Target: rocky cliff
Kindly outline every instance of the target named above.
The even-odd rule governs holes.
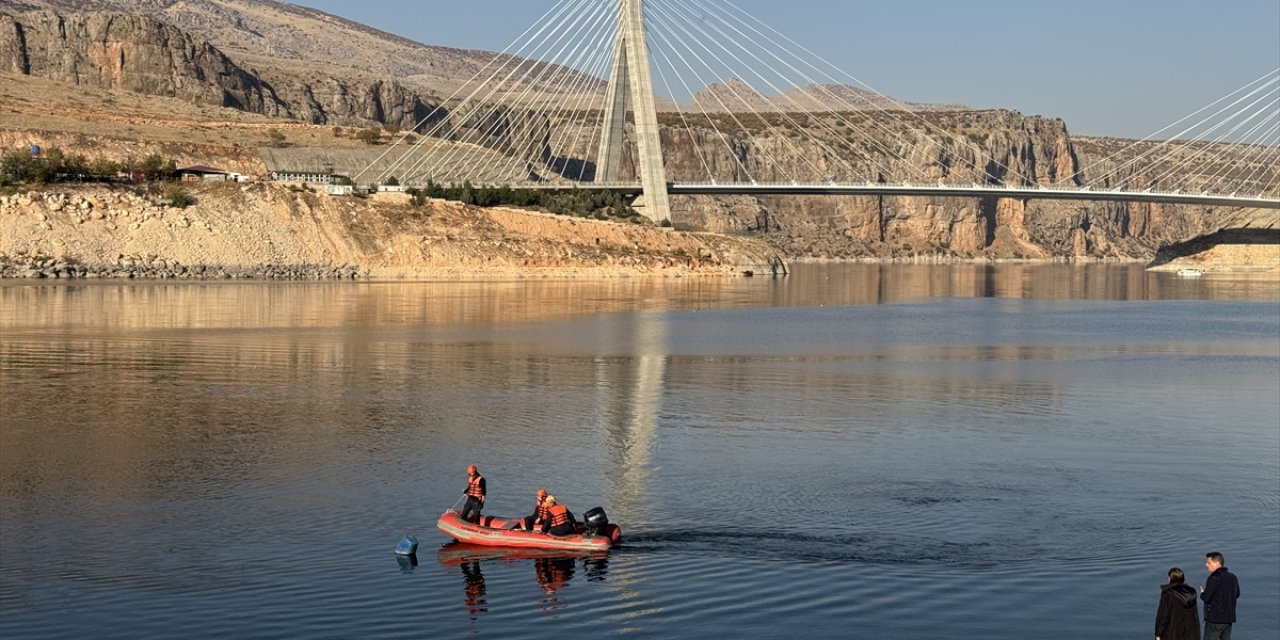
[[[675,217],[689,226],[722,233],[745,233],[763,238],[791,257],[836,258],[931,256],[967,258],[1032,258],[1070,257],[1150,259],[1160,247],[1218,229],[1236,209],[1153,204],[913,197],[808,197],[676,198],[673,203]],[[950,184],[997,183],[1020,185],[1053,184],[1109,186],[1120,181],[1139,187],[1154,186],[1164,167],[1148,166],[1146,176],[1104,160],[1114,151],[1094,143],[1079,151],[1063,121],[1023,115],[1008,111],[925,112],[912,116],[916,126],[903,127],[901,114],[848,114],[859,134],[821,126],[813,118],[796,124],[807,129],[802,136],[787,127],[741,131],[724,138],[719,131],[733,132],[737,125],[720,122],[715,128],[687,127],[668,118],[662,131],[668,177],[673,180],[766,181],[824,181],[840,175],[877,176],[885,180],[939,181]],[[841,148],[832,137],[846,134],[859,142]],[[633,171],[634,158],[627,152],[623,171]],[[833,154],[830,150],[848,147],[849,153]],[[933,133],[926,139],[919,131],[927,129]],[[1241,167],[1242,174],[1261,167]]]
[[[261,74],[238,65],[214,46],[164,22],[140,15],[98,12],[68,14],[40,11],[18,14],[0,13],[0,69],[85,86],[180,98],[193,103],[232,108],[260,114],[318,124],[357,125],[384,124],[407,128],[426,118],[436,104],[391,80],[374,78],[317,76],[309,80],[275,70]]]

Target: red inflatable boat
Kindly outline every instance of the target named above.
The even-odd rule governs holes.
[[[578,522],[575,535],[555,536],[538,532],[512,529],[515,524],[521,522],[521,518],[505,518],[490,516],[481,516],[479,524],[470,523],[463,520],[458,512],[451,509],[442,514],[437,523],[438,529],[446,535],[461,542],[477,545],[515,549],[549,549],[575,551],[606,551],[621,540],[620,527],[604,520],[595,522],[594,533],[587,531],[587,525]]]

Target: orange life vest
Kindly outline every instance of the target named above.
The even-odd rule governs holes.
[[[475,498],[478,500],[483,501],[485,496],[485,491],[481,484],[484,480],[483,476],[477,474],[476,476],[469,478],[466,494]]]
[[[569,510],[564,505],[556,503],[548,508],[548,517],[550,520],[549,526],[555,527],[571,523]]]
[[[543,521],[549,518],[549,511],[545,500],[538,500],[534,510],[535,521]]]

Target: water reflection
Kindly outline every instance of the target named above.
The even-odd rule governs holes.
[[[460,569],[464,579],[465,604],[469,614],[474,621],[480,614],[488,611],[487,592],[486,586],[480,563],[475,561],[461,563]]]
[[[543,612],[554,612],[567,608],[568,604],[559,593],[581,572],[588,581],[605,581],[608,574],[608,553],[573,554],[555,550],[509,549],[454,542],[442,546],[437,553],[437,562],[448,571],[456,567],[463,578],[464,603],[472,620],[488,610],[488,588],[484,574],[484,564],[501,563],[521,567],[532,566],[534,580],[539,592],[538,609]]]
[[[1280,279],[1274,274],[1237,274],[1188,279],[1169,273],[1148,272],[1139,264],[966,264],[952,265],[800,264],[787,279],[647,278],[604,280],[464,283],[416,282],[351,283],[203,283],[106,282],[68,285],[21,281],[0,281],[0,325],[8,332],[44,327],[121,329],[308,328],[360,326],[433,326],[482,322],[515,323],[554,320],[574,315],[626,311],[655,311],[768,306],[859,305],[942,297],[1139,300],[1280,300]]]
[[[418,566],[418,560],[415,554],[401,554],[397,553],[395,556],[401,573],[412,573],[414,569]]]
[[[657,426],[669,350],[667,345],[668,315],[660,313],[629,314],[623,321],[610,324],[608,341],[628,353],[628,357],[599,359],[597,366],[599,389],[607,396],[602,404],[605,410],[601,421],[606,427],[606,447],[610,462],[608,502],[618,522],[648,521],[650,513],[650,503],[646,481],[652,454],[656,441]]]

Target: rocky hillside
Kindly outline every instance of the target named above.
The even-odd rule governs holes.
[[[249,148],[264,145],[353,148],[354,134],[327,125],[412,124],[431,110],[434,103],[400,82],[358,74],[382,68],[364,57],[368,42],[422,47],[313,11],[265,0],[30,0],[5,4],[0,14],[0,139],[9,149],[37,142],[88,155],[143,156],[150,146],[186,162],[216,163],[260,176],[266,169]],[[1148,175],[1134,175],[1122,155],[1141,156],[1147,149],[1126,141],[1072,138],[1064,122],[1003,111],[953,111],[922,109],[909,114],[873,111],[748,120],[717,112],[690,124],[674,114],[663,115],[662,130],[668,175],[673,180],[815,181],[850,175],[957,183],[1056,184],[1160,186],[1161,167],[1147,167]],[[942,198],[679,198],[674,201],[677,223],[695,229],[756,236],[787,256],[823,258],[939,256],[966,258],[1092,257],[1150,259],[1158,248],[1218,229],[1232,210],[1163,205]],[[482,155],[519,149],[566,169],[589,169],[594,158],[593,137],[514,110],[478,114],[458,127],[494,132],[473,150]],[[1181,161],[1225,157],[1223,166],[1203,168],[1206,176],[1254,176],[1262,184],[1280,184],[1280,169],[1188,146]],[[274,67],[250,65],[250,35],[284,43]],[[483,60],[485,54],[424,47],[442,65]],[[328,32],[361,42],[346,59],[339,56]],[[130,7],[134,13],[51,13],[49,6],[67,9]],[[174,103],[207,105],[175,118]],[[166,103],[125,98],[123,93],[168,97]],[[325,56],[301,71],[289,61],[307,61],[306,56]],[[947,133],[929,141],[919,132],[925,127]],[[704,101],[731,88],[725,84],[699,96]],[[227,115],[231,109],[259,115],[242,118]],[[595,123],[591,113],[563,115]],[[779,99],[755,96],[762,108]],[[330,73],[341,61],[350,73]],[[825,147],[847,149],[836,158]],[[634,166],[629,148],[623,166]]]
[[[606,222],[503,209],[482,209],[438,200],[415,206],[397,194],[383,194],[369,199],[335,198],[281,186],[225,184],[193,187],[194,205],[184,208],[167,207],[149,195],[131,190],[87,187],[0,196],[0,277],[322,278],[331,277],[392,278],[491,278],[668,275],[736,275],[745,270],[767,270],[774,257],[768,245],[748,239],[673,232],[629,223]]]
[[[260,114],[318,124],[366,125],[376,123],[410,127],[427,116],[436,105],[393,80],[323,77],[308,83],[290,75],[280,75],[272,81],[236,63],[216,47],[169,24],[141,15],[98,12],[66,14],[41,11],[18,14],[0,13],[0,69],[66,83],[106,89],[120,89],[148,95],[177,97],[198,104],[233,108]]]
[[[287,97],[293,117],[316,123],[332,122],[354,124],[357,118],[408,127],[393,106],[408,97],[386,94],[397,90],[377,87],[390,115],[378,116],[376,109],[355,105],[356,112],[348,115],[346,105],[325,96],[353,96],[374,82],[389,82],[430,102],[454,95],[466,96],[474,86],[467,84],[499,54],[478,50],[467,50],[423,44],[323,12],[298,5],[267,0],[21,0],[14,3],[14,12],[48,10],[69,16],[94,10],[146,17],[174,26],[201,42],[208,42],[261,80],[266,81]],[[851,108],[858,109],[903,108],[903,103],[853,86],[815,85],[763,100],[769,108],[808,111]],[[690,104],[678,106],[667,98],[659,98],[659,108],[664,111],[705,109],[717,112],[735,108],[745,100],[728,91],[741,80],[731,80],[706,87]],[[582,86],[589,96],[602,97],[605,87],[600,81],[585,81]],[[909,109],[956,109],[957,105],[906,104]],[[540,96],[504,96],[508,99],[545,100],[552,87],[543,87]]]
[[[365,76],[375,78],[395,78],[419,94],[448,96],[494,57],[492,52],[453,49],[421,44],[316,10],[288,3],[265,0],[20,0],[17,9],[47,9],[65,13],[107,11],[148,17],[174,26],[217,47],[244,66],[258,71],[297,74],[303,81],[321,76]]]

